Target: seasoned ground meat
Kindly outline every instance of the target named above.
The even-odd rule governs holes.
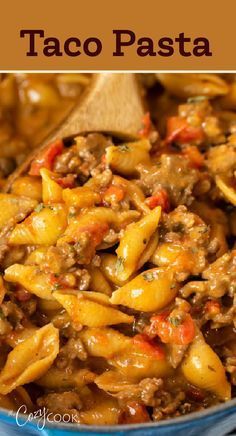
[[[189,167],[189,163],[188,160],[177,155],[171,155],[163,154],[155,166],[149,167],[140,166],[138,169],[140,174],[140,184],[149,196],[161,189],[165,189],[169,195],[171,203],[175,207],[182,204],[189,205],[193,200],[193,190],[199,179],[198,170]]]
[[[81,420],[79,414],[79,410],[81,409],[82,405],[79,395],[75,392],[69,391],[70,392],[56,393],[48,394],[37,399],[37,403],[40,408],[44,408],[48,411],[54,414],[58,414],[62,416],[64,415],[68,415],[72,418],[73,416],[73,422],[81,423]]]
[[[55,160],[54,169],[57,173],[65,175],[69,173],[76,173],[81,181],[85,181],[91,174],[92,170],[99,165],[106,148],[111,145],[111,141],[104,136],[100,134],[96,133],[91,133],[86,137],[80,136],[75,139],[75,144],[65,151]]]

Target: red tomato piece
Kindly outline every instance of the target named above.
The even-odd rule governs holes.
[[[204,164],[204,157],[196,146],[192,145],[190,146],[186,146],[184,150],[183,151],[183,155],[186,157],[190,160],[190,164],[192,168],[196,168],[197,169],[201,168]]]
[[[124,189],[120,186],[114,185],[109,186],[103,195],[103,199],[105,203],[109,203],[113,200],[118,202],[122,201],[125,195]]]
[[[72,188],[76,185],[75,184],[76,175],[72,174],[69,174],[64,177],[60,177],[55,179],[55,180],[61,187],[65,189],[66,188]]]
[[[194,142],[199,142],[203,141],[204,137],[204,133],[202,127],[196,127],[189,125],[186,119],[178,116],[174,116],[167,119],[167,129],[166,144],[170,144],[175,141],[179,142],[181,144],[189,143]]]
[[[215,315],[220,313],[220,306],[219,302],[211,300],[209,301],[205,304],[205,310],[208,314]]]
[[[29,171],[29,175],[36,176],[40,175],[40,170],[41,168],[45,168],[51,170],[56,157],[62,153],[64,146],[62,140],[58,140],[51,144],[37,156],[37,158],[32,161],[31,166]]]
[[[162,189],[157,193],[147,198],[146,198],[145,202],[150,209],[153,209],[158,206],[161,206],[162,210],[166,212],[168,212],[170,208],[170,204],[168,195],[166,191],[167,190]]]
[[[148,422],[150,421],[150,417],[145,406],[142,404],[136,401],[132,401],[132,402],[127,403],[123,411],[119,420],[120,425],[121,424],[132,424],[139,423]]]
[[[185,319],[180,324],[177,319],[171,319],[166,313],[164,314],[156,315],[151,318],[151,325],[147,329],[147,334],[149,331],[152,335],[156,334],[160,338],[163,343],[170,343],[178,345],[186,345],[190,343],[194,339],[195,333],[195,327],[194,322],[191,316],[186,312]]]
[[[143,117],[143,118],[142,122],[143,126],[139,133],[140,136],[146,138],[149,136],[151,129],[151,121],[150,114],[148,111]]]
[[[137,335],[133,337],[133,343],[139,348],[147,354],[151,355],[157,359],[158,360],[162,360],[165,356],[165,354],[163,348],[158,344],[154,343],[154,341],[149,338],[146,334],[137,334]]]

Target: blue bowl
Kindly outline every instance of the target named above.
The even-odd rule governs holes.
[[[25,416],[21,414],[17,417],[3,409],[0,409],[0,435],[15,436],[19,435],[40,436],[72,436],[77,434],[79,436],[134,436],[167,436],[171,435],[180,436],[224,436],[231,432],[231,434],[236,435],[236,399],[224,404],[207,409],[203,411],[190,414],[182,417],[156,423],[137,424],[133,425],[107,426],[90,426],[70,424],[44,423],[43,418],[39,421],[33,419],[27,421]]]

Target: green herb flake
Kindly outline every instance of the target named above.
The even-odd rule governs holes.
[[[38,213],[42,211],[45,207],[43,203],[39,203],[35,208],[34,211]]]
[[[181,222],[178,222],[174,223],[173,227],[173,231],[179,233],[184,233],[185,231],[185,227],[183,223]]]
[[[153,282],[151,281],[155,280],[156,276],[155,272],[146,272],[142,274],[144,275],[143,276],[144,280],[148,281],[149,282]]]
[[[0,319],[5,319],[5,316],[3,312],[2,308],[0,308]]]
[[[124,270],[124,259],[122,257],[118,257],[117,259],[116,266],[116,272],[118,273],[122,273]]]
[[[60,289],[61,289],[61,284],[57,282],[53,284],[53,286],[52,291],[56,291]]]
[[[216,372],[214,368],[210,365],[208,365],[208,369],[213,372]]]
[[[174,317],[169,317],[169,319],[170,323],[174,326],[177,327],[181,324],[181,320],[177,317],[176,317],[172,316]]]
[[[123,144],[119,146],[118,147],[119,151],[124,152],[130,151],[130,148],[127,146],[129,145]]]
[[[194,96],[196,97],[191,97],[187,99],[187,102],[190,103],[196,103],[201,102],[207,100],[207,97],[205,96]]]
[[[76,216],[76,212],[69,212],[68,217],[70,218],[74,218]]]

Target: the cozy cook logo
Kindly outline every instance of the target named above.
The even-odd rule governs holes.
[[[28,412],[27,405],[23,405],[15,412],[9,412],[9,414],[14,416],[18,427],[24,427],[28,422],[35,421],[37,426],[38,430],[43,430],[48,423],[74,423],[78,422],[78,416],[71,414],[60,414],[58,413],[54,414],[44,407],[44,408],[37,410],[33,412]]]

